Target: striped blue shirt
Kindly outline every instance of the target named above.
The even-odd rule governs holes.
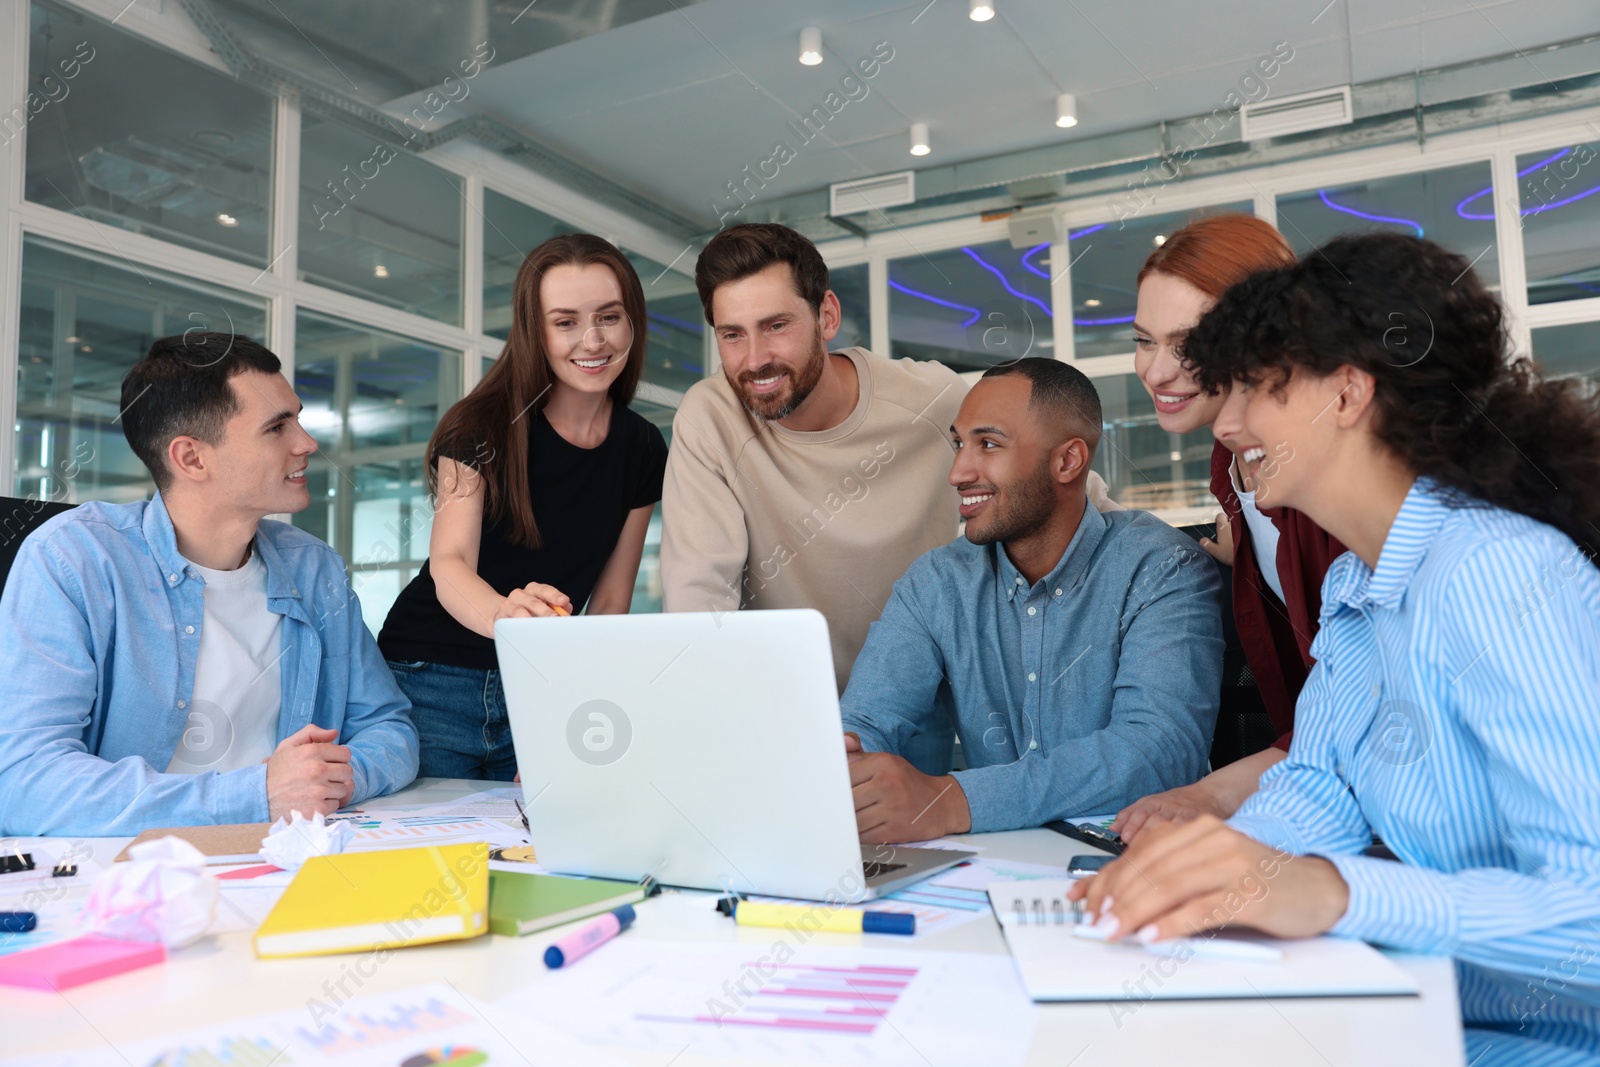
[[[1337,559],[1324,580],[1320,631],[1311,649],[1318,662],[1298,700],[1293,746],[1231,822],[1235,828],[1270,845],[1331,860],[1350,888],[1349,908],[1332,932],[1401,949],[1456,957],[1470,1060],[1476,1064],[1594,1063],[1600,1055],[1600,574],[1584,550],[1549,525],[1471,500],[1421,478],[1405,499],[1373,570],[1351,552]],[[1404,863],[1363,856],[1375,832]]]

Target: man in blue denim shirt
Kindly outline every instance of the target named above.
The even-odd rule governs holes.
[[[924,840],[952,833],[1033,827],[1063,817],[1113,811],[1150,792],[1188,784],[1204,773],[1217,712],[1221,671],[1220,580],[1212,560],[1187,537],[1142,511],[1100,513],[1086,500],[1084,484],[1100,435],[1101,408],[1092,383],[1077,370],[1059,361],[1031,358],[991,369],[969,393],[951,429],[958,452],[948,479],[961,495],[967,536],[921,556],[897,583],[880,619],[873,623],[841,703],[861,840],[870,843]],[[970,768],[947,775],[925,773],[901,756],[942,719],[953,720]]]
[[[415,778],[419,749],[407,702],[375,647],[339,556],[320,539],[264,516],[301,511],[311,503],[304,476],[315,443],[299,425],[300,404],[272,352],[241,336],[193,332],[159,340],[122,382],[122,426],[132,448],[153,474],[160,495],[136,504],[88,503],[46,522],[22,544],[0,600],[0,673],[8,687],[6,726],[0,734],[0,834],[117,836],[163,826],[266,821],[296,810],[309,814],[393,791]]]

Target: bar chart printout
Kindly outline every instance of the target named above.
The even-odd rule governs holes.
[[[850,1067],[1003,1067],[1024,1062],[1037,1011],[1021,989],[1008,956],[848,947],[849,935],[810,935],[796,929],[738,929],[742,943],[700,944],[621,937],[584,959],[582,966],[536,975],[495,1003],[510,1014],[531,1017],[598,1046],[642,1048],[748,1063],[774,1059]],[[980,1029],[966,1023],[979,1016],[991,1024]]]
[[[731,1015],[715,1009],[680,1015],[637,1012],[638,1021],[761,1028],[802,1032],[872,1035],[888,1011],[894,1007],[918,973],[915,967],[855,966],[817,966],[798,964],[767,964],[777,972]]]
[[[191,1047],[180,1047],[165,1054],[153,1063],[151,1067],[267,1067],[288,1062],[285,1047],[265,1037],[227,1036]]]
[[[473,1015],[445,1003],[437,997],[430,997],[421,1003],[401,1001],[383,1005],[379,1010],[346,1012],[318,1028],[302,1025],[295,1033],[296,1043],[315,1050],[323,1056],[335,1056],[363,1051],[412,1037],[470,1024],[474,1021]]]

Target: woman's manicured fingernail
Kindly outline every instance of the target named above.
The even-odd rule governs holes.
[[[1150,945],[1158,940],[1159,934],[1156,924],[1150,923],[1141,928],[1135,935],[1136,939],[1143,944]]]
[[[1115,938],[1120,929],[1120,922],[1114,915],[1104,914],[1095,924],[1096,929],[1102,931],[1107,939]]]
[[[1109,913],[1113,906],[1114,900],[1112,896],[1108,894],[1102,901],[1098,911],[1098,915],[1103,916]]]

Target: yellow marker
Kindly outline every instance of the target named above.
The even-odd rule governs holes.
[[[850,933],[878,933],[911,935],[915,934],[915,916],[902,913],[858,910],[821,904],[807,905],[792,905],[740,900],[734,907],[734,918],[739,925]]]

